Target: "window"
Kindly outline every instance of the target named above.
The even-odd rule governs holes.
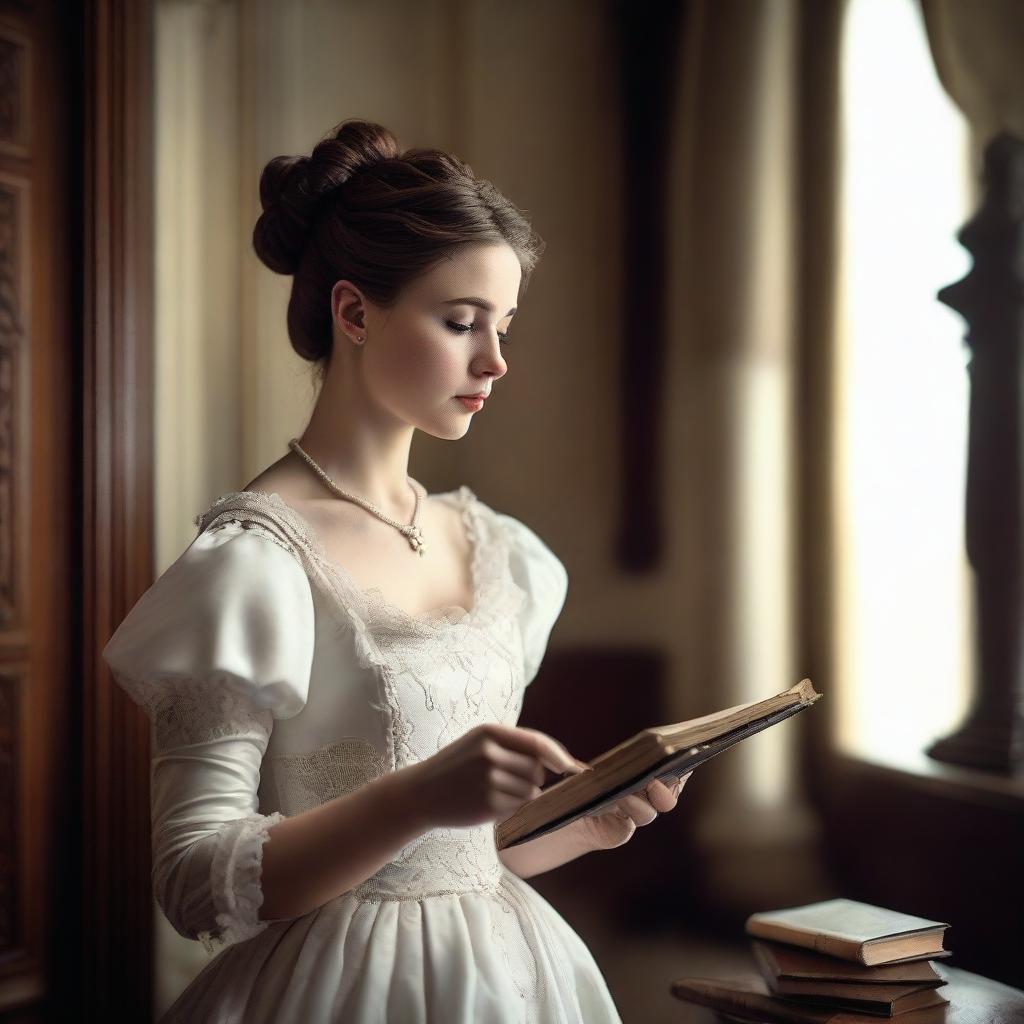
[[[966,275],[972,260],[954,236],[973,211],[967,124],[938,81],[918,7],[912,0],[850,0],[845,28],[842,61],[842,148],[837,360],[834,384],[838,425],[833,475],[839,562],[836,613],[839,749],[885,757],[919,751],[958,724],[967,706],[973,647],[971,578],[963,540],[968,398],[966,326],[961,317],[935,299],[938,289]]]

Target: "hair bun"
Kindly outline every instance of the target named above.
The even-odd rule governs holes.
[[[276,156],[264,168],[260,176],[259,191],[263,211],[254,228],[253,243],[258,256],[272,271],[291,275],[296,270],[308,237],[312,208],[306,198],[305,180],[311,159],[307,156]]]
[[[261,173],[259,191],[263,211],[254,228],[253,243],[256,253],[264,264],[277,273],[294,274],[298,268],[322,199],[337,189],[355,175],[381,161],[401,158],[401,149],[395,135],[382,125],[360,119],[350,119],[340,123],[317,144],[310,156],[278,156],[269,161]]]

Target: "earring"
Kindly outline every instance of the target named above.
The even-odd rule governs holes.
[[[364,336],[360,336],[357,340],[357,344],[362,344],[366,341]]]

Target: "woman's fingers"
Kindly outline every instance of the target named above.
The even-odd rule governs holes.
[[[692,770],[680,777],[670,786],[656,779],[649,784],[645,791],[646,797],[660,814],[670,810],[675,807],[683,787],[692,773]]]
[[[502,746],[524,753],[532,755],[541,761],[543,765],[556,774],[575,773],[588,769],[589,766],[573,757],[565,747],[552,737],[542,731],[526,727],[509,727],[493,722],[486,727]]]
[[[670,787],[656,779],[651,781],[644,790],[620,799],[616,804],[617,809],[628,816],[639,826],[648,824],[656,818],[658,814],[672,810],[676,805],[679,793],[691,773],[689,772],[679,778],[674,786]]]
[[[672,810],[676,806],[677,795],[674,791],[659,780],[655,779],[646,787],[646,797],[650,804],[657,812],[662,813]]]
[[[631,818],[638,827],[648,824],[656,818],[658,812],[649,802],[638,795],[632,794],[618,800],[616,804],[617,809]]]
[[[529,780],[539,786],[544,784],[546,777],[545,766],[534,757],[515,752],[506,748],[499,748],[494,757],[494,761],[508,772]]]
[[[507,771],[499,767],[493,767],[490,771],[490,777],[491,783],[495,789],[526,801],[537,795],[536,790],[540,788],[528,780],[516,774]]]

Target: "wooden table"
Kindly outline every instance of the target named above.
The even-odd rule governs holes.
[[[949,983],[937,990],[950,1002],[948,1006],[905,1012],[894,1018],[836,1012],[836,1023],[870,1021],[877,1023],[892,1019],[900,1024],[1024,1024],[1024,991],[938,961],[933,961],[934,969]],[[741,1018],[690,1003],[681,1001],[680,1024],[718,1024],[725,1021],[737,1021]],[[737,980],[749,981],[760,991],[768,991],[760,975],[753,973]],[[766,1016],[759,1018],[743,1018],[744,1024],[774,1024],[774,1020]]]

